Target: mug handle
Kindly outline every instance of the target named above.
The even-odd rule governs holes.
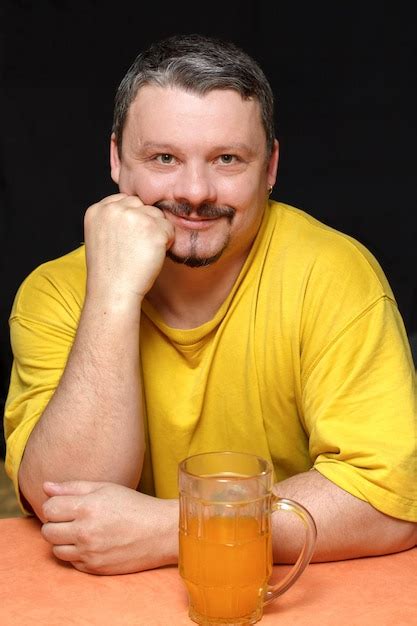
[[[293,512],[301,519],[305,526],[305,539],[303,547],[297,561],[284,579],[275,585],[267,587],[264,597],[264,605],[268,604],[284,593],[293,585],[303,572],[310,561],[316,544],[317,534],[317,529],[313,518],[306,508],[292,500],[272,495],[272,511],[277,511],[281,510]]]

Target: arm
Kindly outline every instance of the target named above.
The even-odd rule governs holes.
[[[55,556],[71,563],[80,571],[96,574],[119,574],[140,571],[178,562],[178,529],[179,507],[178,500],[166,500],[152,497],[115,484],[77,481],[45,486],[46,493],[50,496],[43,506],[43,518],[49,521],[42,526],[43,537],[52,544]],[[392,553],[413,547],[417,541],[417,525],[387,516],[341,489],[314,470],[295,476],[275,485],[278,495],[298,501],[306,507],[314,517],[318,532],[317,546],[312,561],[330,561]],[[273,513],[273,540],[274,562],[293,563],[300,553],[304,532],[301,522],[292,514]]]
[[[317,524],[317,546],[312,561],[329,561],[393,553],[411,548],[417,544],[417,524],[394,518],[382,513],[367,503],[353,496],[340,488],[315,470],[294,476],[277,484],[275,488],[277,495],[297,501],[308,509]],[[273,515],[273,534],[274,562],[289,563],[294,562],[300,552],[304,536],[303,526],[296,516],[280,512]]]
[[[140,478],[144,451],[144,445],[139,363],[139,329],[141,301],[161,268],[167,247],[172,238],[171,227],[157,208],[144,206],[138,198],[116,194],[91,207],[86,214],[85,231],[87,266],[87,284],[85,301],[75,340],[59,385],[28,440],[19,473],[19,482],[22,493],[39,517],[43,520],[41,507],[46,498],[41,484],[46,480],[61,481],[81,478],[92,481],[105,480],[135,488]]]
[[[42,535],[52,546],[52,551],[57,558],[70,562],[79,571],[102,575],[111,575],[135,572],[177,563],[178,559],[178,533],[179,505],[178,500],[169,500],[152,497],[113,483],[78,481],[55,484],[45,483],[44,488],[49,497],[43,506],[43,518],[48,520],[42,527]]]
[[[284,480],[278,487],[278,494],[296,499],[307,507],[318,522],[318,539],[315,560],[332,560],[391,553],[407,549],[417,543],[416,441],[414,436],[416,423],[415,376],[403,324],[394,300],[386,286],[387,295],[377,295],[384,278],[380,276],[376,284],[367,266],[356,267],[353,258],[350,273],[340,271],[342,287],[349,296],[335,310],[322,306],[320,310],[320,322],[316,319],[306,335],[312,338],[316,328],[320,339],[314,350],[306,351],[302,399],[303,420],[309,439],[309,454],[315,470]],[[351,311],[349,301],[360,295],[356,310]],[[276,545],[276,558],[284,561],[293,557],[280,553]],[[319,293],[322,303],[325,297]]]

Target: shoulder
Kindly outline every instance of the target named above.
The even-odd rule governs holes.
[[[384,272],[375,256],[358,240],[323,223],[300,209],[281,203],[272,203],[271,210],[276,213],[274,231],[277,242],[277,252],[293,279],[301,278],[306,289],[325,291],[331,286],[333,291],[350,289],[352,297],[360,293],[374,299],[384,296],[395,299]]]
[[[11,318],[19,316],[35,316],[48,317],[52,312],[57,313],[59,309],[76,314],[81,308],[84,300],[86,277],[85,246],[82,245],[76,249],[60,257],[41,264],[26,277],[18,289],[14,302],[11,314]]]

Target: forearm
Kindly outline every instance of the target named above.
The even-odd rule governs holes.
[[[95,298],[86,298],[76,337],[61,379],[55,393],[33,431],[26,447],[19,474],[20,487],[24,496],[37,513],[45,497],[41,486],[44,481],[61,481],[77,479],[97,481],[104,480],[136,488],[140,477],[144,451],[144,444],[139,362],[139,333],[140,305],[133,306],[128,303],[116,304]]]
[[[313,469],[276,484],[275,491],[279,496],[295,500],[307,508],[315,520],[317,527],[317,544],[312,561],[330,561],[392,553],[413,547],[417,541],[417,524],[396,519],[383,514],[364,501],[358,499],[338,487]],[[273,515],[273,531],[274,561],[284,563],[294,562],[301,549],[304,533],[302,524],[294,514],[280,512]]]

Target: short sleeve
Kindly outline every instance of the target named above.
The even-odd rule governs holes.
[[[306,425],[310,434],[310,453],[316,470],[343,489],[364,500],[388,515],[410,521],[417,521],[417,444],[415,372],[402,320],[395,303],[390,297],[382,296],[367,307],[334,336],[310,368],[303,389],[303,401]]]
[[[81,310],[81,303],[84,286],[82,275],[76,271],[70,271],[68,285],[60,280],[60,271],[51,271],[48,263],[34,271],[22,284],[16,296],[10,318],[10,335],[13,354],[13,362],[4,418],[4,428],[6,440],[6,471],[13,481],[17,496],[21,504],[18,483],[18,471],[25,447],[31,433],[57,387],[67,361],[75,336]]]

